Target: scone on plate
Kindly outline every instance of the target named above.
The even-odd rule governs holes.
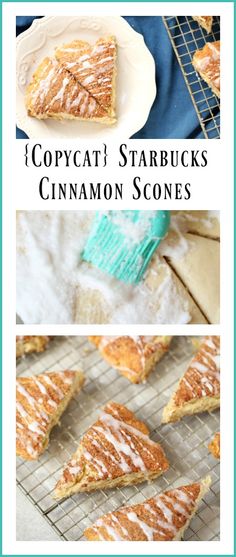
[[[104,359],[110,363],[112,367],[116,369],[133,383],[139,383],[145,381],[150,372],[152,371],[155,365],[168,350],[172,337],[170,336],[90,336],[89,340],[94,343],[99,350]]]
[[[35,376],[27,377],[19,377],[16,382],[16,451],[17,455],[27,460],[36,460],[45,450],[49,442],[49,436],[52,429],[59,421],[60,418],[74,394],[81,389],[84,382],[84,374],[80,371],[71,371],[68,370],[60,372],[46,372]]]
[[[220,433],[218,432],[216,433],[215,433],[214,437],[208,446],[209,450],[214,457],[218,459],[220,459]]]
[[[59,480],[56,485],[54,493],[57,499],[65,498],[77,492],[88,492],[94,490],[112,488],[119,486],[125,486],[156,478],[168,469],[169,465],[163,450],[159,444],[150,440],[148,429],[144,423],[137,419],[134,413],[124,406],[111,401],[105,407],[97,421],[89,428],[82,438],[77,450],[66,465]]]
[[[174,422],[179,420],[186,415],[190,415],[206,411],[212,411],[220,407],[220,338],[216,336],[207,336],[203,341],[183,376],[180,380],[176,390],[165,408],[164,407],[162,423]]]
[[[175,488],[159,494],[154,497],[139,504],[123,507],[100,518],[90,527],[85,530],[84,535],[90,541],[170,541],[181,540],[190,522],[197,510],[202,499],[209,489],[212,480],[209,476],[201,481]]]
[[[69,44],[65,44],[55,50],[55,56],[57,60],[77,81],[98,103],[106,112],[109,118],[114,119],[116,115],[115,112],[115,104],[116,96],[115,92],[116,78],[116,60],[117,56],[116,47],[116,41],[114,36],[101,38],[93,45],[79,40],[75,40]]]
[[[40,119],[54,118],[60,120],[64,119],[77,120],[97,121],[101,122],[107,120],[107,113],[97,101],[77,81],[65,68],[58,63],[56,59],[47,57],[43,60],[34,73],[31,81],[27,89],[25,101],[28,115]]]
[[[192,16],[194,20],[198,22],[200,26],[204,29],[209,33],[210,33],[212,29],[213,17],[214,16]]]
[[[30,83],[27,88],[25,101],[28,115],[40,119],[51,118],[61,120],[65,119],[98,122],[109,125],[113,124],[116,120],[115,108],[116,62],[116,42],[114,37],[100,38],[93,46],[83,41],[76,40],[57,49],[54,57],[46,57],[37,68],[33,75]]]
[[[195,52],[193,58],[192,62],[195,69],[201,77],[208,85],[216,96],[220,97],[220,41],[213,42],[207,42],[203,48]]]
[[[16,336],[16,358],[22,357],[23,356],[34,352],[39,353],[45,351],[52,337],[48,336],[35,336],[37,335],[32,336],[28,335],[30,336]]]

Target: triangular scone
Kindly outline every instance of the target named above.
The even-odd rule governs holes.
[[[205,29],[209,34],[212,30],[213,16],[192,16],[194,20],[198,22],[201,27]]]
[[[216,433],[215,433],[214,437],[208,446],[209,450],[214,457],[218,459],[220,459],[220,433],[218,432]]]
[[[61,372],[46,372],[35,376],[27,377],[18,377],[16,384],[16,454],[27,460],[31,460],[38,459],[40,455],[44,452],[48,444],[51,430],[58,423],[61,416],[75,392],[80,390],[84,382],[84,376],[82,372],[65,370]]]
[[[101,122],[107,120],[107,113],[97,101],[78,82],[72,75],[53,58],[45,58],[36,70],[28,87],[26,93],[26,107],[29,115],[41,119],[51,118],[58,119],[69,119],[98,121]]]
[[[123,375],[129,379],[132,383],[139,383],[145,380],[156,364],[167,351],[171,341],[172,336],[97,336],[88,338],[96,345],[104,359],[108,362]]]
[[[170,541],[181,540],[192,518],[196,512],[200,502],[209,489],[211,482],[210,476],[201,481],[166,491],[158,495],[139,504],[123,507],[118,510],[105,515],[100,518],[90,527],[85,530],[84,535],[90,541]]]
[[[193,358],[187,370],[181,379],[174,394],[168,404],[164,409],[162,422],[166,423],[180,420],[184,416],[207,411],[212,411],[216,409],[220,406],[220,339],[216,336],[208,336],[203,341],[198,351]]]
[[[52,338],[51,336],[39,336],[33,335],[35,336],[28,335],[30,336],[16,336],[16,358],[22,357],[23,356],[27,354],[30,354],[34,352],[39,353],[45,351],[48,346],[49,343]]]
[[[116,44],[115,37],[111,36],[110,37],[100,38],[93,46],[87,43],[80,41],[75,41],[58,48],[55,53],[56,58],[96,100],[107,113],[107,115],[115,121],[115,92],[116,70]]]
[[[220,41],[216,41],[214,42],[207,42],[203,48],[195,52],[193,58],[192,62],[195,69],[212,90],[214,94],[220,97]]]
[[[55,488],[55,498],[60,499],[69,496],[74,493],[134,484],[147,480],[152,480],[167,470],[169,466],[163,450],[159,444],[150,440],[148,430],[145,424],[137,419],[135,415],[125,407],[114,402],[110,402],[105,407],[97,422],[89,428],[81,440],[76,452],[67,464]]]

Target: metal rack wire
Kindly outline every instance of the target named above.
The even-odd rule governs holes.
[[[197,50],[203,48],[206,42],[220,40],[220,17],[215,15],[213,19],[212,32],[208,33],[200,27],[198,23],[189,16],[164,16],[163,20],[185,80],[205,138],[212,139],[220,137],[220,101],[212,91],[208,85],[204,82],[196,72],[192,64],[193,53]]]
[[[219,430],[219,412],[188,417],[176,424],[160,425],[162,411],[172,392],[176,382],[185,369],[192,353],[192,343],[189,337],[174,337],[170,350],[159,363],[148,379],[147,384],[135,385],[130,383],[101,358],[97,350],[87,342],[86,337],[73,337],[56,337],[51,343],[45,353],[30,356],[21,360],[17,367],[17,374],[24,375],[37,374],[46,370],[83,369],[86,377],[86,382],[82,391],[72,400],[62,418],[60,426],[56,426],[51,433],[49,446],[38,462],[28,462],[17,459],[17,483],[27,496],[60,536],[64,540],[83,540],[83,530],[103,514],[116,509],[121,505],[138,503],[166,489],[201,478],[210,473],[212,480],[211,488],[185,534],[185,540],[219,540],[220,511],[219,496],[220,487],[219,476],[219,464],[209,453],[207,446],[213,434]],[[100,409],[106,402],[112,399],[126,405],[148,424],[151,434],[151,438],[161,443],[170,462],[170,468],[167,473],[151,483],[94,492],[89,494],[83,493],[75,495],[61,502],[55,502],[52,497],[52,491],[65,463],[76,448],[80,437],[97,417]]]

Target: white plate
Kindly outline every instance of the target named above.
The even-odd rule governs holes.
[[[154,59],[144,43],[143,36],[133,30],[127,22],[121,17],[95,17],[91,16],[71,17],[59,17],[45,17],[34,21],[30,28],[17,38],[16,53],[16,101],[17,111],[16,115],[17,125],[31,138],[64,138],[99,139],[112,138],[128,138],[144,126],[156,95],[155,72],[155,66]],[[27,115],[24,100],[25,91],[35,69],[45,56],[53,55],[55,47],[78,38],[93,43],[99,38],[108,35],[115,35],[118,46],[117,91],[117,123],[112,126],[104,126],[104,124],[73,121],[38,120]]]

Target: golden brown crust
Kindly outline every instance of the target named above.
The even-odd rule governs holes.
[[[200,74],[201,78],[205,81],[216,95],[220,98],[220,41],[213,42],[207,42],[201,50],[197,50],[194,54],[193,59],[193,65],[196,71]]]
[[[193,358],[187,370],[184,375],[180,380],[176,390],[167,406],[164,408],[163,417],[163,423],[179,420],[185,415],[189,415],[200,412],[213,410],[219,407],[220,403],[220,338],[216,336],[207,336],[202,342],[199,349]]]
[[[113,336],[96,336],[94,337],[89,337],[89,340],[94,343],[99,350],[104,359],[107,361],[124,376],[134,383],[144,382],[149,373],[153,370],[154,366],[168,350],[172,337],[168,336]]]
[[[215,458],[220,459],[220,434],[221,433],[217,432],[212,440],[208,446],[209,450],[211,453]]]
[[[213,16],[192,16],[194,20],[198,22],[201,27],[205,29],[208,33],[210,33],[212,29]]]
[[[93,47],[83,41],[75,41],[56,50],[56,58],[46,57],[37,68],[27,89],[25,101],[28,115],[41,119],[51,118],[58,119],[66,119],[87,120],[112,125],[115,121],[115,88],[116,66],[116,43],[114,37],[108,37],[103,39],[99,39]]]
[[[38,336],[34,335],[36,336],[16,336],[16,358],[18,358],[30,353],[34,352],[39,353],[45,351],[50,341],[53,337],[51,336]]]
[[[52,117],[60,119],[64,118],[92,120],[107,118],[106,112],[88,92],[78,83],[74,77],[53,58],[45,58],[37,68],[27,89],[26,94],[26,106],[29,115],[41,119]]]
[[[110,488],[120,485],[128,485],[156,477],[168,469],[169,465],[164,453],[160,445],[150,440],[148,430],[145,424],[137,419],[133,413],[125,407],[114,402],[110,402],[104,409],[97,422],[90,427],[83,437],[76,452],[67,464],[55,488],[55,497],[59,499],[81,491],[90,491],[101,488]]]
[[[72,43],[66,44],[56,50],[55,55],[56,59],[68,70],[84,89],[88,91],[89,95],[92,95],[111,118],[115,118],[115,100],[114,95],[115,89],[116,67],[116,41],[114,36],[101,38],[92,46],[82,41],[73,41]]]
[[[58,421],[75,392],[81,389],[84,379],[82,372],[65,370],[61,372],[47,372],[31,377],[18,377],[16,384],[16,454],[27,460],[37,460],[47,447],[51,430]]]
[[[90,527],[85,530],[84,535],[90,541],[172,541],[181,539],[191,519],[195,513],[202,498],[208,490],[211,482],[210,477],[199,482],[169,490],[139,504],[121,508],[114,512],[104,515],[99,519]]]

